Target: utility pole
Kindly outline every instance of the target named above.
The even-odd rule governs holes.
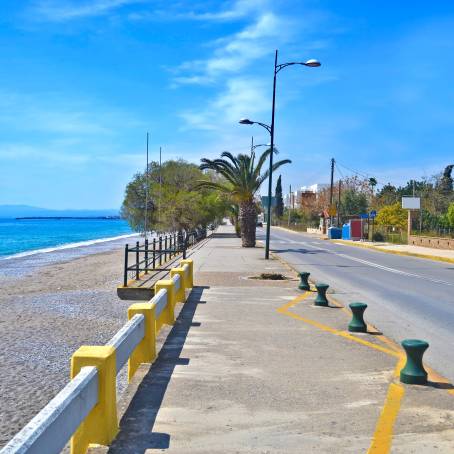
[[[149,185],[149,134],[147,131],[146,140],[146,168],[145,189],[145,212],[144,229],[144,233],[145,239],[147,239],[147,235],[148,207]]]
[[[289,189],[289,195],[288,212],[288,226],[290,226],[290,213],[292,205],[292,188],[290,184]]]
[[[162,186],[162,174],[161,170],[162,162],[162,152],[161,147],[160,145],[159,154],[159,190],[158,209],[158,224],[160,229],[161,217],[161,206]]]
[[[331,212],[333,205],[333,195],[334,175],[334,170],[335,160],[333,157],[331,160],[331,174],[330,193],[330,228],[333,224],[333,219],[332,210]]]
[[[337,226],[340,227],[340,215],[341,197],[341,188],[342,180],[339,180],[338,185],[338,195],[337,214]]]

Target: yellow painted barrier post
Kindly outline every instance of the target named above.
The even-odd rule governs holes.
[[[182,268],[172,268],[170,272],[170,277],[177,275],[181,276],[180,277],[180,287],[178,291],[176,291],[176,302],[180,303],[184,303],[185,299],[185,292],[187,285],[187,283],[188,279],[186,279],[185,274],[185,270]]]
[[[89,366],[95,366],[98,371],[98,402],[71,438],[71,454],[85,454],[90,444],[108,445],[113,441],[119,430],[118,425],[116,401],[116,357],[115,348],[111,346],[81,346],[73,355],[71,361],[71,380],[78,374],[82,367]]]
[[[185,263],[186,264],[189,266],[189,279],[188,286],[186,287],[193,288],[193,276],[194,272],[193,261],[192,259],[184,259],[180,261],[180,267],[183,267]]]
[[[130,382],[141,363],[152,363],[156,358],[156,328],[155,305],[150,303],[134,303],[128,309],[128,319],[132,319],[135,315],[140,314],[144,315],[145,319],[145,330],[144,337],[134,350],[128,361],[128,379]]]
[[[165,280],[159,280],[155,285],[155,296],[161,289],[165,289],[167,292],[168,303],[166,309],[164,310],[159,318],[157,325],[161,326],[163,322],[164,323],[169,325],[173,325],[175,321],[174,309],[176,304],[175,287],[174,282],[170,279]]]

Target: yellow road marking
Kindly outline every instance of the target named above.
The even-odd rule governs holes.
[[[406,358],[403,354],[399,359],[394,370],[394,378],[399,378],[401,369],[405,366],[406,360]]]
[[[401,357],[397,352],[365,340],[361,338],[355,336],[345,331],[341,331],[320,323],[314,320],[309,319],[298,315],[289,311],[282,311],[282,313],[295,319],[302,321],[315,327],[322,330],[358,343],[377,350],[385,353],[391,356],[396,357]]]
[[[394,383],[391,383],[389,387],[385,403],[376,426],[374,434],[367,454],[388,454],[391,448],[394,424],[400,409],[402,399],[405,393],[405,389],[403,385]],[[401,356],[394,370],[394,376],[395,378],[399,377],[400,370],[405,365],[405,357]]]
[[[376,427],[370,447],[366,454],[387,454],[390,452],[392,441],[394,424],[400,409],[402,399],[405,393],[405,388],[399,384],[391,383],[388,389],[387,397]]]
[[[311,319],[303,317],[290,311],[289,312],[289,308],[294,306],[308,296],[311,293],[307,292],[304,295],[296,297],[295,299],[281,307],[277,309],[277,313],[278,312],[293,318],[304,322],[319,329],[350,340],[385,353],[391,356],[400,358],[398,357],[402,356],[397,352],[365,340],[361,338],[355,336],[347,332],[338,330],[331,327],[323,324]]]
[[[294,306],[301,301],[302,301],[310,295],[310,294],[311,293],[306,291],[304,294],[300,295],[292,300],[288,303],[287,303],[283,306],[277,309],[278,312],[285,312],[290,308]]]

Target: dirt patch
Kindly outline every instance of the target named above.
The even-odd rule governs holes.
[[[249,279],[262,280],[269,280],[280,281],[289,280],[289,278],[284,275],[280,273],[261,273],[260,275],[256,276],[251,276],[247,278]]]

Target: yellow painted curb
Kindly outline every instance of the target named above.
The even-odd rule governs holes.
[[[295,230],[280,226],[272,226],[275,228],[281,229],[289,232],[296,233],[301,233],[316,237],[316,236],[314,236],[318,234],[311,234],[306,232]],[[317,238],[322,240],[327,239],[323,234],[320,234],[320,236],[317,236]]]

